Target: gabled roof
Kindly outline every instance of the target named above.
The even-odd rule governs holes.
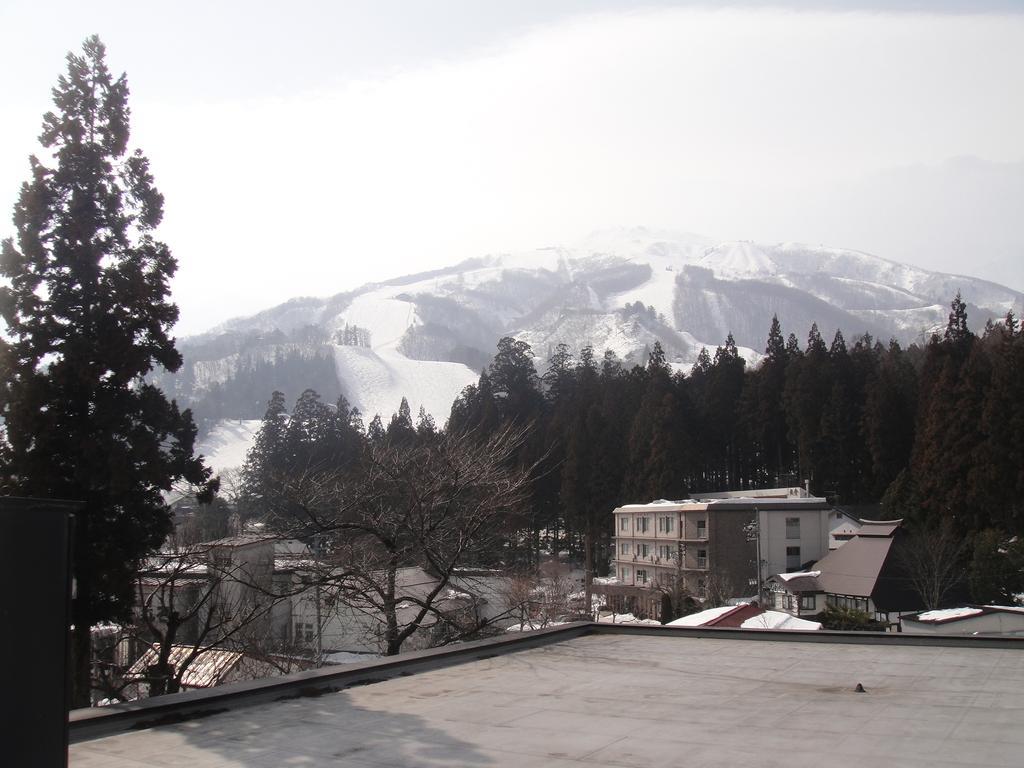
[[[680,618],[668,623],[669,626],[710,627],[731,627],[736,628],[740,627],[743,621],[761,613],[762,609],[755,603],[742,603],[738,605],[711,608]]]
[[[801,619],[782,612],[764,610],[755,603],[745,603],[734,606],[726,606],[709,609],[669,622],[668,626],[711,627],[724,628],[763,629],[817,630],[821,629],[821,623]]]
[[[898,551],[904,544],[905,533],[901,527],[901,520],[879,521],[865,520],[863,526],[856,536],[839,548],[831,551],[815,565],[815,570],[820,571],[816,581],[824,593],[870,598],[879,610],[913,610],[921,607],[920,596],[914,592],[900,565]]]
[[[815,569],[820,572],[816,579],[822,590],[828,593],[865,597],[872,597],[882,573],[883,568],[891,553],[894,541],[893,536],[864,536],[858,535],[839,548],[830,552],[817,563]]]
[[[823,591],[818,579],[821,574],[821,570],[812,570],[777,574],[770,577],[768,581],[773,581],[779,584],[788,592],[795,594],[799,593],[818,592]]]
[[[889,537],[893,536],[896,530],[899,529],[902,523],[902,519],[888,520],[884,521],[880,520],[872,520],[862,519],[860,528],[856,534],[860,536],[871,537]]]
[[[780,611],[767,610],[743,621],[739,626],[744,629],[777,629],[811,631],[822,630],[822,623],[800,618]]]

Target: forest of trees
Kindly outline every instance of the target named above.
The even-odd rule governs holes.
[[[644,367],[624,368],[611,352],[599,357],[588,347],[574,357],[566,345],[556,347],[543,374],[537,372],[532,351],[526,343],[505,337],[477,383],[466,388],[454,403],[446,429],[488,435],[511,424],[530,425],[530,438],[522,444],[515,460],[524,466],[540,465],[518,539],[512,540],[509,556],[535,562],[541,547],[541,532],[554,536],[553,546],[581,555],[590,541],[598,571],[606,561],[612,508],[623,503],[682,498],[699,492],[809,483],[811,491],[841,505],[882,502],[884,513],[924,527],[947,525],[970,540],[988,541],[993,552],[1024,530],[1024,447],[1024,336],[1012,313],[977,336],[968,329],[965,303],[957,296],[952,305],[947,328],[924,345],[905,348],[863,336],[848,345],[840,331],[827,342],[813,325],[803,346],[774,319],[762,363],[748,368],[730,337],[712,356],[704,350],[690,373],[673,372],[657,343]],[[276,395],[247,469],[246,487],[257,488],[261,478],[287,475],[260,471],[268,460],[293,470],[350,459],[362,443],[436,433],[435,425],[423,414],[415,425],[405,402],[386,427],[378,417],[365,429],[344,402],[331,409],[310,391],[301,396],[290,419],[282,396]]]

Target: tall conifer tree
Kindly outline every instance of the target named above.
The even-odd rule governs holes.
[[[31,158],[31,179],[23,185],[13,214],[17,237],[3,242],[0,272],[10,283],[0,290],[0,310],[8,331],[2,346],[0,413],[6,427],[1,489],[6,493],[82,500],[85,505],[75,529],[75,705],[89,704],[90,626],[98,621],[125,617],[131,604],[133,577],[138,560],[161,544],[172,526],[163,495],[178,479],[206,485],[210,472],[192,452],[196,433],[189,411],[182,412],[145,378],[157,365],[175,372],[183,362],[169,333],[179,314],[168,293],[176,263],[168,248],[152,236],[162,217],[163,197],[155,188],[147,160],[139,151],[128,153],[129,128],[128,87],[124,75],[114,78],[105,64],[105,48],[97,37],[90,37],[81,55],[68,54],[66,71],[52,92],[56,111],[45,114],[40,141],[48,156]]]

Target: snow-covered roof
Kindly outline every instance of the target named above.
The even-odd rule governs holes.
[[[802,571],[777,574],[773,577],[785,581],[790,581],[791,579],[803,577],[817,577],[822,573],[818,570],[812,570],[810,571]]]
[[[964,607],[956,608],[940,609],[923,612],[913,617],[915,620],[926,622],[936,622],[945,621],[953,619],[960,619],[981,614],[985,611],[980,608]]]
[[[787,613],[777,611],[767,610],[760,614],[744,620],[740,627],[744,629],[776,629],[810,631],[823,629],[821,623],[798,618]]]
[[[666,626],[683,626],[694,627],[701,626],[734,610],[737,606],[733,605],[729,605],[707,609],[669,622]]]
[[[181,686],[191,688],[207,688],[216,686],[224,675],[228,673],[244,656],[241,652],[222,649],[204,649],[188,666],[181,678]],[[126,680],[144,680],[149,667],[158,661],[159,646],[154,645],[134,663],[125,675]],[[183,645],[176,645],[172,647],[168,662],[175,670],[192,652],[194,647]]]
[[[715,498],[704,497],[676,500],[659,499],[646,503],[635,503],[623,505],[613,511],[623,513],[650,510],[695,511],[711,510],[717,507],[732,509],[739,507],[744,508],[756,508],[762,511],[770,511],[774,509],[791,509],[795,507],[806,507],[819,508],[828,503],[826,499],[817,497],[770,497],[752,496],[726,496]]]

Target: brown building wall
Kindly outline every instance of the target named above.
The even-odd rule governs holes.
[[[709,587],[713,587],[712,582],[717,581],[719,590],[730,593],[726,596],[735,597],[756,594],[756,586],[749,586],[749,579],[756,579],[756,543],[747,539],[746,526],[754,520],[755,514],[754,510],[714,510],[708,514],[709,540],[709,569],[706,577]]]

